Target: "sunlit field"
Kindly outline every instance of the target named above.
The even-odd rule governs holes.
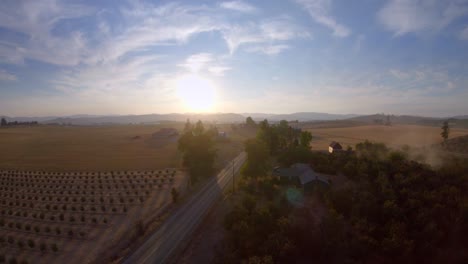
[[[406,145],[413,147],[422,147],[442,142],[441,131],[440,127],[410,125],[394,125],[390,126],[376,125],[368,125],[364,126],[358,126],[334,128],[310,128],[306,130],[311,131],[313,138],[311,144],[313,150],[327,150],[331,141],[337,141],[345,148],[348,146],[354,147],[354,145],[365,140],[384,143],[391,147],[397,148]],[[453,128],[450,132],[450,138],[468,134],[468,129]]]
[[[0,153],[1,223],[0,234],[5,245],[12,249],[28,249],[13,254],[6,249],[0,251],[1,256],[14,256],[16,260],[35,264],[34,259],[40,258],[43,263],[81,263],[93,260],[114,259],[116,254],[131,248],[135,238],[140,237],[149,223],[154,228],[160,223],[172,201],[171,191],[174,188],[183,195],[187,185],[187,171],[181,167],[181,159],[177,146],[178,136],[156,138],[152,134],[163,128],[174,128],[181,130],[185,123],[168,123],[163,125],[133,125],[88,127],[72,126],[45,126],[6,128],[0,129],[0,144],[2,148]],[[223,167],[242,150],[244,140],[253,133],[234,132],[227,126],[218,126],[220,130],[228,133],[228,139],[216,139],[217,157],[215,163],[216,168]]]
[[[87,171],[104,170],[131,170],[176,167],[180,166],[180,159],[177,153],[177,143],[175,139],[169,139],[163,143],[152,139],[152,134],[164,126],[156,125],[129,125],[127,126],[80,127],[47,126],[0,129],[0,168],[20,168],[24,170],[35,170],[40,169],[58,171],[83,170]],[[181,128],[184,124],[174,124],[169,127]]]

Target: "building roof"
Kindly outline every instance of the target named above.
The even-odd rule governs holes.
[[[173,128],[163,128],[158,131],[152,134],[153,137],[169,137],[173,136],[178,135],[178,133],[177,129]]]
[[[333,148],[334,149],[342,149],[342,148],[341,144],[335,141],[332,141],[329,146]]]
[[[298,178],[301,184],[304,185],[310,182],[315,181],[320,181],[324,183],[329,184],[328,179],[325,177],[315,172],[308,164],[302,163],[297,163],[288,168],[284,168],[276,167],[273,171],[273,175],[281,177],[286,177],[290,179],[294,178]]]

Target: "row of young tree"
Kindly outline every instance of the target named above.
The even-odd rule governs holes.
[[[222,244],[218,246],[216,262],[221,263],[406,263],[466,263],[468,259],[468,237],[468,166],[465,160],[447,159],[442,167],[436,168],[410,160],[407,152],[392,150],[383,144],[364,142],[357,145],[354,151],[346,151],[338,155],[301,150],[300,136],[284,123],[273,125],[263,122],[259,124],[258,138],[246,141],[247,162],[243,171],[243,198],[224,219],[226,235]],[[333,187],[318,194],[327,208],[320,218],[309,208],[294,205],[291,200],[301,195],[293,190],[282,188],[275,178],[268,177],[272,157],[289,163],[307,160],[316,171],[337,174],[344,174],[350,183],[339,189]]]
[[[38,125],[38,123],[37,121],[25,122],[20,122],[16,121],[8,122],[7,121],[5,118],[1,118],[0,122],[0,126],[23,126]]]

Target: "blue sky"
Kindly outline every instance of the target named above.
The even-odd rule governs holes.
[[[186,112],[190,111],[286,113],[306,111],[336,113],[373,113],[412,114],[430,116],[448,116],[468,113],[468,0],[381,0],[343,1],[333,0],[202,1],[87,1],[53,0],[29,1],[7,0],[0,3],[0,115],[29,116],[87,114],[132,114]],[[209,109],[194,108],[189,101],[205,94],[208,88],[212,99]]]

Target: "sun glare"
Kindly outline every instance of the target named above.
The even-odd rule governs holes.
[[[214,110],[215,102],[215,97],[216,93],[214,84],[209,80],[198,75],[194,74],[189,74],[191,75],[186,75],[179,78],[176,83],[177,94],[180,99],[184,102],[185,106],[189,111],[200,112],[208,112]]]

